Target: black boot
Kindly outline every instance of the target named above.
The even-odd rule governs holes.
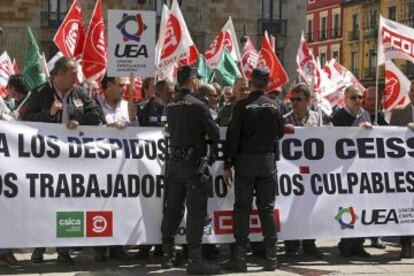
[[[275,271],[277,268],[277,250],[275,246],[274,246],[270,248],[266,248],[266,256],[264,264],[263,270],[268,271]]]
[[[164,269],[169,269],[173,267],[174,265],[174,249],[172,245],[163,244],[162,247],[163,254],[162,256],[161,267]]]
[[[189,257],[187,269],[187,274],[204,275],[209,275],[220,274],[221,272],[220,267],[208,263],[202,259],[201,251],[201,247],[197,247],[189,249]]]
[[[247,272],[246,257],[246,250],[243,248],[234,244],[234,249],[231,258],[227,261],[222,264],[221,267],[224,270],[234,272]]]

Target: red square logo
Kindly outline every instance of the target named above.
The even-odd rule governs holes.
[[[221,210],[219,211],[214,211],[214,230],[215,234],[220,235],[233,234],[234,232],[233,223],[234,225],[233,218],[233,210]],[[261,233],[262,231],[259,217],[257,208],[251,211],[249,222],[250,226],[250,233]],[[276,224],[276,231],[280,233],[280,214],[279,209],[274,209],[274,216]]]
[[[89,237],[112,237],[113,235],[113,220],[112,211],[89,211],[91,212],[86,212],[86,236]]]

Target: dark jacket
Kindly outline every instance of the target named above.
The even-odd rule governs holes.
[[[55,89],[48,84],[44,84],[33,91],[25,107],[26,107],[22,117],[24,121],[56,123],[62,123],[62,113],[60,110],[55,116],[51,116],[49,112],[56,96],[56,99],[62,100],[56,92]],[[78,121],[80,125],[99,125],[101,122],[101,116],[99,108],[95,102],[87,95],[81,87],[75,86],[71,93],[67,99],[69,116],[69,120],[74,120]]]
[[[167,106],[167,117],[168,131],[170,134],[170,144],[171,148],[177,148],[186,150],[193,146],[195,151],[195,157],[206,156],[206,137],[214,143],[218,142],[220,138],[219,129],[212,117],[207,106],[200,100],[193,96],[189,90],[182,89],[172,101]]]
[[[162,126],[162,118],[164,110],[164,106],[163,106],[159,104],[155,101],[155,98],[151,98],[142,108],[143,109],[138,109],[138,116],[139,122],[141,126]]]
[[[228,168],[232,166],[238,153],[277,153],[277,143],[278,139],[282,138],[284,133],[284,123],[278,103],[271,99],[263,95],[262,91],[254,91],[249,94],[248,98],[240,101],[235,105],[230,123],[227,130],[226,139],[224,149],[225,167]]]
[[[353,115],[348,112],[345,107],[340,109],[333,115],[332,120],[332,124],[335,126],[345,126],[343,127],[352,126],[358,126],[360,122],[361,123],[363,122],[367,122],[371,123],[370,116],[365,110],[362,111],[362,115],[358,119]]]

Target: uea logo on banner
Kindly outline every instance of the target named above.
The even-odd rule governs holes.
[[[353,207],[344,208],[340,206],[337,215],[336,213],[335,220],[337,220],[342,230],[347,229],[354,229],[354,226],[358,218],[358,216],[356,215],[354,210]],[[349,222],[345,222],[343,218],[343,217],[345,214],[349,214],[350,218]]]

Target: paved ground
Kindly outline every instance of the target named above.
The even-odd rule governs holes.
[[[387,248],[384,250],[380,250],[370,247],[368,240],[366,243],[366,248],[373,256],[369,259],[354,258],[349,260],[345,260],[339,256],[336,247],[337,240],[328,240],[318,241],[317,244],[325,255],[322,260],[317,260],[308,258],[301,255],[296,259],[290,259],[283,256],[283,246],[279,247],[281,251],[279,255],[280,268],[275,272],[261,272],[260,259],[249,257],[249,275],[308,275],[312,276],[329,275],[414,275],[414,259],[405,259],[401,260],[399,257],[399,245],[395,243],[395,239],[387,240]],[[76,265],[67,267],[58,265],[55,263],[56,255],[53,251],[45,255],[46,261],[42,264],[34,265],[30,263],[30,253],[20,251],[16,255],[23,265],[22,269],[10,269],[4,265],[0,264],[0,275],[13,275],[17,274],[32,275],[71,275],[75,276],[108,275],[165,275],[169,276],[176,275],[185,275],[185,269],[161,270],[158,258],[153,258],[146,261],[132,261],[128,263],[121,263],[113,261],[98,264],[93,261],[93,255],[91,249],[87,249],[75,254]],[[222,255],[220,261],[224,260],[228,257],[229,251],[227,250],[228,246],[224,246]],[[131,255],[135,250],[131,250]]]

